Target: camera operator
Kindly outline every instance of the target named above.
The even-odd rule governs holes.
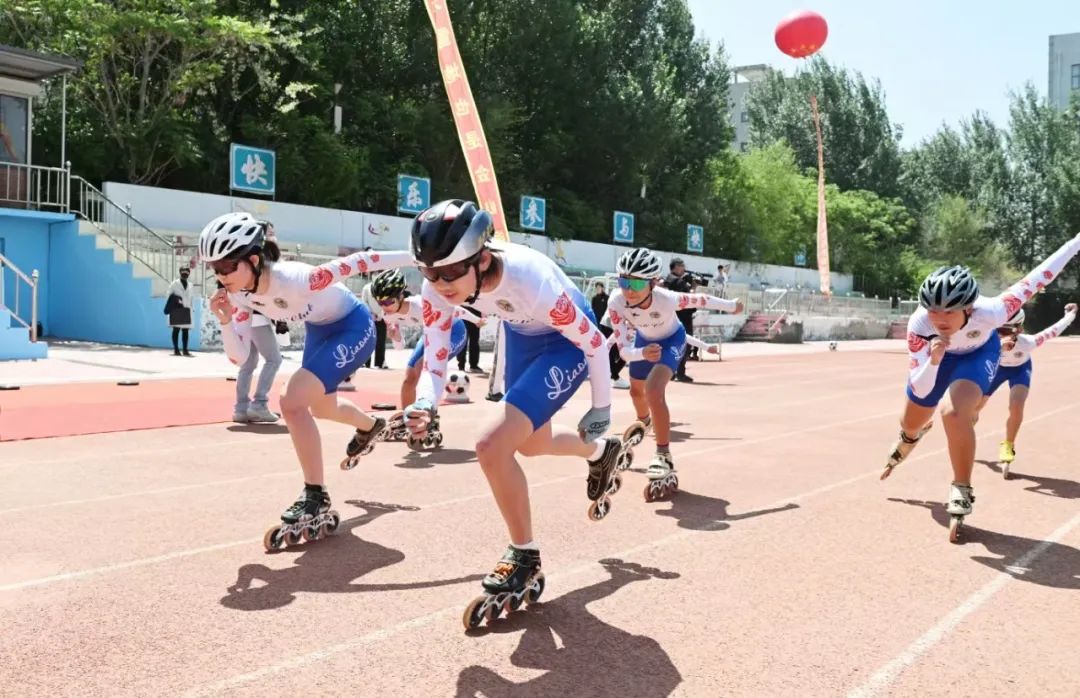
[[[687,271],[683,260],[677,257],[672,259],[669,265],[670,274],[664,281],[664,287],[674,292],[693,293],[698,286],[706,285],[707,281],[700,277]],[[688,335],[693,335],[693,317],[696,310],[692,308],[688,308],[675,313]],[[692,378],[685,374],[685,366],[690,354],[685,349],[679,363],[678,370],[673,380],[681,382],[693,382]]]

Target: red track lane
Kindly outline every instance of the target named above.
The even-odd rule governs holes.
[[[471,449],[480,426],[501,408],[486,401],[444,409],[445,449],[433,454],[414,455],[401,444],[382,444],[351,473],[336,468],[350,429],[322,423],[329,490],[344,523],[336,537],[267,556],[260,538],[302,486],[287,433],[214,424],[0,443],[0,695],[403,695],[407,696],[1078,695],[1075,648],[1080,640],[1080,466],[1076,465],[1080,395],[1073,367],[1080,342],[1063,338],[1040,349],[1012,481],[1005,481],[990,463],[975,466],[976,505],[962,545],[949,545],[943,506],[950,478],[943,430],[936,428],[884,484],[877,477],[895,433],[907,360],[890,352],[825,353],[692,365],[699,384],[672,386],[673,446],[683,490],[669,503],[643,503],[644,475],[630,471],[606,521],[587,521],[583,462],[566,458],[524,458],[547,579],[543,602],[475,634],[462,632],[460,614],[505,546],[507,536]],[[998,394],[978,424],[978,459],[994,460],[1004,426],[1006,398]],[[616,424],[621,431],[634,418],[627,393],[616,391]],[[573,425],[587,405],[587,388],[555,420]],[[389,374],[376,388],[391,395],[401,374]],[[652,442],[637,448],[637,466],[648,464]]]

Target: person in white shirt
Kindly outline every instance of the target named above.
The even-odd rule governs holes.
[[[325,488],[321,440],[315,418],[328,419],[355,427],[356,432],[346,448],[342,469],[354,468],[360,456],[370,451],[387,424],[383,419],[370,416],[348,401],[336,398],[338,384],[364,362],[374,349],[375,328],[369,311],[340,280],[360,273],[412,264],[409,252],[359,252],[315,267],[301,262],[280,261],[280,251],[275,242],[266,239],[266,224],[245,213],[229,213],[210,221],[200,235],[200,259],[210,264],[222,288],[213,296],[210,306],[221,324],[224,348],[231,362],[243,365],[252,349],[251,318],[255,309],[272,321],[305,322],[306,335],[301,368],[291,376],[279,403],[304,475],[305,488],[298,499],[281,515],[282,523],[268,530],[263,542],[268,551],[304,539],[316,539],[337,527],[338,515],[330,510],[330,500]]]
[[[589,511],[594,521],[604,517],[610,506],[608,495],[616,490],[617,461],[623,450],[620,438],[603,438],[610,424],[611,385],[607,349],[587,300],[552,259],[525,246],[488,242],[493,230],[492,216],[469,201],[451,200],[436,204],[416,217],[412,231],[412,251],[425,280],[421,291],[426,365],[417,389],[419,398],[405,410],[408,426],[417,438],[423,437],[431,421],[446,378],[455,308],[463,304],[506,322],[504,408],[493,422],[483,428],[475,452],[510,533],[510,544],[502,559],[483,581],[484,595],[475,599],[464,614],[467,628],[538,595],[543,586],[539,549],[533,537],[528,484],[515,455],[572,455],[588,461],[587,496],[593,501]],[[588,377],[593,402],[574,430],[551,425],[551,419]]]
[[[189,336],[192,323],[192,287],[189,281],[190,269],[186,266],[179,269],[179,278],[173,281],[169,287],[166,311],[169,317],[169,324],[172,329],[172,341],[175,356],[182,356],[191,357],[189,350]],[[183,350],[181,355],[181,345]]]
[[[648,469],[649,484],[644,495],[647,501],[664,498],[677,490],[678,480],[670,450],[670,413],[666,400],[667,386],[678,370],[684,353],[687,349],[687,333],[676,312],[690,308],[711,309],[736,313],[742,311],[740,301],[723,299],[705,294],[676,292],[657,286],[661,273],[661,262],[658,256],[647,248],[635,248],[623,254],[617,262],[619,288],[609,298],[608,310],[613,330],[612,338],[619,343],[621,357],[628,362],[631,382],[630,391],[638,419],[638,425],[626,431],[628,436],[636,428],[641,435],[651,425],[654,429],[656,453]]]
[[[920,288],[920,304],[909,320],[907,333],[909,370],[900,434],[881,476],[882,481],[906,458],[931,425],[931,419],[938,404],[948,394],[948,400],[940,412],[948,441],[953,473],[947,509],[953,519],[949,538],[957,540],[959,520],[971,513],[974,499],[971,481],[976,445],[974,428],[979,404],[989,391],[997,370],[1001,349],[997,329],[1039,291],[1052,281],[1080,249],[1080,234],[1062,246],[1025,277],[997,297],[980,296],[977,282],[968,268],[960,266],[940,267],[925,279]]]
[[[979,413],[997,389],[1007,382],[1009,386],[1009,416],[1006,423],[1006,435],[999,447],[999,458],[1005,479],[1009,479],[1009,468],[1015,457],[1015,441],[1023,420],[1024,410],[1030,387],[1033,367],[1032,354],[1035,349],[1064,332],[1076,318],[1077,303],[1070,303],[1065,306],[1065,315],[1053,325],[1034,335],[1022,334],[1025,314],[1022,308],[998,330],[1001,347],[1001,351],[998,370],[990,386],[989,392],[984,396],[978,407]]]

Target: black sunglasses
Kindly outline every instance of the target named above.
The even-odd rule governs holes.
[[[435,282],[441,280],[448,283],[453,282],[465,276],[476,261],[479,255],[475,255],[467,259],[452,264],[435,267],[422,267],[420,270],[425,279],[431,282]]]

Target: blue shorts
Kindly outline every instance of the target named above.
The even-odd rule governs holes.
[[[456,318],[451,325],[451,345],[449,357],[451,360],[457,357],[465,348],[467,341],[467,333],[464,325],[465,321]],[[424,352],[424,346],[423,335],[420,336],[414,351],[407,364],[408,368],[412,368],[422,361]]]
[[[644,339],[641,332],[636,332],[635,347],[639,348],[655,343],[661,346],[661,358],[655,362],[644,360],[634,361],[629,364],[629,372],[631,379],[640,380],[646,379],[654,366],[663,365],[669,367],[673,374],[677,373],[680,360],[686,347],[686,335],[684,327],[680,324],[674,332],[666,338],[659,340]]]
[[[504,400],[528,416],[535,430],[549,422],[551,418],[572,396],[588,376],[588,366],[584,352],[558,332],[554,331],[539,335],[526,335],[515,331],[507,323],[504,327],[506,341],[504,383],[507,387]],[[594,314],[582,295],[578,291],[572,297],[577,309],[596,324]]]
[[[1003,384],[1007,381],[1009,385],[1010,389],[1018,385],[1023,386],[1030,387],[1031,377],[1033,365],[1030,357],[1025,363],[1015,366],[1000,366],[987,394],[992,395]]]
[[[968,380],[978,384],[985,396],[990,394],[991,384],[996,374],[1000,355],[1000,340],[996,332],[990,332],[990,338],[983,346],[967,354],[954,354],[946,353],[939,366],[935,384],[931,392],[925,397],[915,397],[909,384],[906,391],[908,399],[916,404],[927,407],[933,407],[937,405],[953,382],[960,380]]]
[[[325,324],[305,324],[306,334],[301,366],[319,378],[328,394],[336,392],[342,380],[353,373],[366,362],[373,352],[376,344],[375,325],[366,306],[358,302],[346,316],[334,322]]]

